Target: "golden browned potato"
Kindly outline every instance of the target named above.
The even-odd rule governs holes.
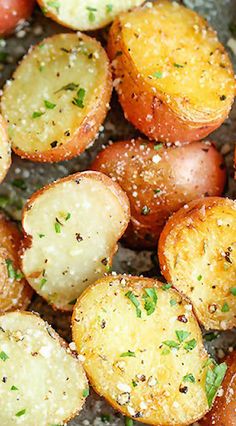
[[[236,326],[236,299],[235,294],[236,272],[236,202],[226,198],[212,197],[196,200],[183,207],[169,219],[160,236],[158,254],[162,272],[167,281],[171,282],[178,290],[189,298],[193,305],[197,317],[206,329],[213,329],[226,330]]]
[[[92,169],[105,173],[120,185],[128,195],[131,206],[131,221],[125,236],[125,243],[134,248],[156,248],[157,241],[166,221],[171,214],[188,202],[201,197],[221,195],[225,184],[226,172],[223,158],[211,142],[197,142],[179,147],[166,148],[161,144],[156,144],[142,140],[132,140],[112,144],[100,152],[92,165]]]
[[[6,175],[9,168],[10,168],[11,162],[11,149],[10,144],[8,140],[6,129],[6,124],[3,119],[1,115],[0,116],[0,182],[2,182]]]
[[[225,364],[216,367],[209,358],[203,346],[201,331],[190,304],[175,290],[169,285],[161,283],[154,279],[123,276],[112,276],[101,279],[87,289],[79,298],[73,312],[72,325],[73,339],[76,344],[78,352],[84,357],[84,367],[92,385],[98,394],[106,398],[113,407],[126,415],[144,423],[161,426],[188,425],[202,417],[209,409],[227,369]]]
[[[64,26],[77,30],[85,31],[98,29],[108,24],[118,15],[122,12],[130,9],[133,7],[141,5],[145,0],[70,0],[59,0],[55,1],[41,0],[37,0],[44,14]]]
[[[6,83],[3,93],[1,104],[2,113],[8,124],[8,132],[13,150],[22,157],[40,162],[54,162],[72,158],[86,149],[93,141],[106,115],[108,109],[111,92],[111,77],[108,59],[105,51],[97,40],[81,33],[74,34],[58,34],[44,40],[30,50],[16,70],[11,81]]]
[[[217,426],[234,426],[236,423],[236,350],[226,358],[226,363],[228,367],[225,377],[222,384],[222,390],[219,391],[212,409],[200,423],[201,426],[208,426],[212,425]]]
[[[23,247],[21,259],[22,269],[26,278],[35,291],[43,297],[57,309],[71,311],[77,298],[88,285],[110,271],[113,256],[117,249],[117,242],[123,234],[130,220],[130,214],[128,198],[121,188],[108,177],[101,173],[89,171],[75,174],[59,180],[43,188],[34,194],[28,202],[24,210],[22,224],[24,235]]]
[[[150,3],[145,7],[123,14],[116,19],[111,28],[108,45],[108,53],[113,65],[115,79],[114,84],[117,89],[120,101],[126,116],[134,125],[151,139],[170,142],[181,141],[192,141],[204,138],[215,129],[227,118],[233,102],[235,93],[235,84],[233,68],[228,55],[218,40],[215,32],[209,26],[206,21],[195,12],[184,7],[175,2],[162,0],[154,3],[150,8]]]
[[[5,217],[4,213],[0,213],[0,313],[17,309],[26,309],[30,302],[33,291],[26,281],[20,269],[19,251],[21,242],[21,235],[16,225]]]
[[[80,411],[89,392],[87,380],[83,369],[79,361],[67,345],[52,328],[37,315],[29,312],[12,312],[0,316],[0,368],[1,374],[0,387],[1,399],[0,422],[1,426],[13,426],[17,425],[32,426],[60,425],[64,424],[76,415]]]

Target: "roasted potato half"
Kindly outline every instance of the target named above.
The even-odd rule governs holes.
[[[1,0],[0,5],[0,35],[3,36],[7,35],[13,31],[17,27],[18,23],[25,20],[29,18],[32,13],[35,4],[35,0]]]
[[[151,139],[172,142],[194,141],[204,138],[215,129],[227,118],[233,102],[235,93],[235,83],[232,65],[226,52],[218,40],[215,32],[208,26],[207,22],[196,13],[175,2],[161,0],[145,7],[123,14],[116,19],[111,28],[108,45],[108,53],[113,63],[115,82],[120,101],[126,116],[134,125]]]
[[[201,426],[208,426],[212,425],[217,426],[232,426],[236,424],[236,397],[235,399],[236,391],[236,350],[226,358],[226,362],[228,369],[222,384],[222,391],[220,391],[216,398],[214,405],[212,409],[200,423]]]
[[[226,330],[236,326],[236,295],[235,291],[236,275],[236,202],[227,198],[212,197],[204,199],[193,201],[181,209],[170,218],[163,230],[159,240],[158,256],[163,276],[169,281],[182,293],[188,297],[192,303],[197,317],[206,329],[213,329]]]
[[[22,269],[28,281],[35,291],[43,297],[56,308],[71,311],[77,298],[85,288],[110,270],[113,256],[117,249],[117,242],[124,232],[130,219],[129,204],[126,195],[119,186],[106,176],[100,173],[89,171],[75,174],[59,180],[35,193],[29,201],[24,210],[22,224],[25,236],[23,243],[22,258]]]
[[[161,426],[179,425],[188,425],[203,416],[211,404],[225,374],[225,365],[220,366],[220,372],[216,371],[218,384],[212,393],[208,385],[213,381],[209,377],[215,369],[203,346],[200,328],[192,310],[192,306],[170,285],[161,283],[153,279],[123,276],[110,276],[100,280],[86,290],[78,300],[73,312],[72,323],[73,340],[76,344],[78,352],[84,357],[84,367],[92,385],[97,392],[108,400],[115,409],[144,423]]]
[[[81,33],[75,34],[59,34],[46,39],[31,49],[16,70],[11,81],[6,84],[3,93],[1,105],[3,115],[8,123],[8,131],[13,150],[22,157],[40,162],[54,162],[72,158],[85,150],[95,137],[108,109],[111,92],[111,79],[108,59],[104,50],[98,41]]]
[[[221,195],[225,184],[226,172],[223,158],[211,142],[197,142],[179,147],[166,148],[159,144],[149,143],[144,140],[133,140],[129,141],[118,142],[109,146],[99,154],[92,165],[92,169],[105,173],[120,185],[128,195],[131,207],[131,221],[125,236],[126,243],[133,248],[155,248],[160,234],[168,217],[188,202],[201,197]]]
[[[145,0],[109,0],[109,2],[106,0],[59,0],[55,1],[41,0],[37,0],[44,14],[64,26],[77,30],[85,31],[98,29],[107,25],[118,15],[122,12],[129,10],[133,7],[141,5]]]
[[[1,115],[0,116],[0,182],[2,182],[6,175],[9,168],[10,168],[11,162],[11,149],[10,144],[8,140],[6,129],[6,125]]]
[[[21,235],[16,225],[8,219],[6,217],[3,213],[0,213],[0,313],[3,313],[7,311],[18,309],[26,309],[30,302],[33,291],[26,281],[20,269],[19,252],[21,240]]]
[[[74,417],[81,409],[88,393],[88,383],[82,367],[78,359],[71,352],[68,346],[57,334],[52,328],[37,315],[27,312],[12,312],[0,316],[0,364],[1,378],[0,385],[1,399],[0,422],[1,426],[14,426],[20,424],[30,426],[60,425]]]

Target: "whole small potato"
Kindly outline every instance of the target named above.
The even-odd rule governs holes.
[[[28,19],[32,13],[35,1],[36,0],[0,0],[0,35],[6,35],[10,33],[15,29],[19,22],[19,21]]]
[[[212,409],[203,419],[200,423],[201,426],[208,426],[212,425],[217,426],[232,426],[236,425],[236,350],[226,358],[226,362],[228,367],[223,383],[222,382],[223,395],[217,397],[214,404]]]
[[[125,240],[128,246],[135,248],[154,248],[165,223],[171,214],[190,201],[201,197],[221,195],[225,184],[226,174],[224,162],[222,157],[211,142],[196,142],[178,147],[165,148],[162,144],[156,144],[139,139],[137,140],[117,142],[109,146],[99,154],[92,165],[92,169],[103,172],[119,183],[126,192],[129,198],[131,206],[131,221],[125,236]]]

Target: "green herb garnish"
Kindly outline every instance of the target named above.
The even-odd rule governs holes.
[[[56,104],[49,102],[51,101],[45,100],[44,99],[44,104],[47,109],[54,109],[56,106]]]
[[[74,97],[72,103],[78,107],[80,108],[84,108],[84,98],[86,93],[85,89],[81,88],[77,91],[77,97]]]
[[[26,413],[26,409],[23,409],[21,410],[14,415],[18,417],[19,417],[25,414]]]
[[[16,179],[15,179],[11,182],[12,186],[16,187],[22,190],[26,190],[27,188],[26,184],[24,180],[20,178]]]
[[[107,4],[106,6],[106,10],[107,14],[111,13],[113,9],[113,5],[111,4]]]
[[[230,287],[230,293],[234,296],[236,296],[236,287],[232,287],[231,289]]]
[[[192,350],[196,347],[197,343],[198,342],[194,339],[193,339],[189,341],[184,344],[184,349],[188,350],[186,351],[190,351]]]
[[[172,340],[168,340],[164,341],[161,343],[169,347],[170,348],[174,348],[179,349],[179,343],[176,342]]]
[[[179,342],[181,343],[189,337],[190,333],[186,331],[182,330],[176,330],[175,333]]]
[[[121,354],[120,357],[136,357],[135,353],[129,350],[128,351]]]
[[[163,144],[155,144],[154,146],[154,150],[158,150],[157,151],[163,148]]]
[[[58,1],[54,0],[51,0],[47,2],[47,6],[48,6],[55,9],[57,13],[59,13],[60,7],[60,3]]]
[[[163,284],[161,288],[163,288],[161,289],[165,291],[171,288],[172,287],[172,283],[165,283],[167,284]]]
[[[190,373],[186,375],[183,377],[183,382],[187,382],[194,383],[196,382],[195,377],[194,378],[193,374]]]
[[[137,298],[132,291],[129,291],[124,295],[129,298],[128,299],[132,302],[136,309],[136,314],[138,318],[141,318],[141,312],[140,307],[139,309],[140,304]]]
[[[153,77],[158,78],[159,79],[163,77],[163,73],[161,71],[157,71],[153,73]]]
[[[1,351],[0,354],[0,358],[4,363],[8,358],[9,360],[9,356],[3,351]]]
[[[174,306],[178,304],[177,303],[176,299],[171,299],[170,302],[170,306]]]
[[[72,82],[73,83],[70,83],[64,86],[55,92],[56,93],[57,93],[64,90],[67,91],[75,91],[79,86],[79,85]]]
[[[13,384],[12,387],[9,389],[12,391],[20,390],[15,386]]]
[[[89,391],[90,393],[89,388],[85,388],[87,389],[84,389],[82,393],[83,397],[85,397],[85,398],[89,396]]]
[[[42,278],[40,282],[40,289],[46,284],[47,280],[46,278]]]
[[[176,63],[172,64],[177,68],[183,68],[184,66],[180,64]]]
[[[201,281],[202,279],[202,275],[199,275],[197,278],[198,281]]]
[[[68,212],[65,218],[65,221],[68,221],[71,217],[71,213]]]
[[[222,307],[221,309],[221,313],[222,312],[224,313],[229,312],[230,309],[228,304],[229,303],[225,302]]]
[[[13,265],[13,261],[10,259],[5,259],[6,264],[8,273],[8,277],[11,279],[16,280],[21,280],[23,278],[23,274],[18,270],[15,270]]]
[[[145,205],[142,209],[141,211],[141,215],[144,215],[145,216],[149,214],[150,212],[150,208],[149,207]]]
[[[133,420],[131,418],[125,417],[125,426],[133,426],[134,424]]]
[[[101,414],[101,421],[104,423],[109,423],[110,421],[110,415],[108,414]]]
[[[212,369],[208,369],[206,375],[205,389],[209,407],[211,407],[212,403],[217,392],[224,378],[225,374],[227,370],[227,366],[226,363],[221,363],[223,364],[217,365]]]
[[[97,9],[93,7],[86,7],[87,11],[88,9],[89,15],[88,13],[88,18],[90,22],[94,22],[96,18],[95,13],[93,13],[97,11]]]
[[[34,113],[33,111],[32,118],[34,119],[40,117],[45,113],[40,111],[35,111]]]
[[[72,300],[67,304],[71,305],[75,305],[75,304],[77,300],[78,299],[74,299]]]
[[[144,290],[146,294],[143,296],[144,302],[145,300],[144,307],[148,316],[152,314],[155,310],[158,298],[157,293],[155,288],[147,288]]]
[[[38,234],[39,238],[41,238],[45,237],[45,234]]]

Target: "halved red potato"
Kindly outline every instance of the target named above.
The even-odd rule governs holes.
[[[112,406],[123,414],[146,424],[162,426],[189,425],[203,416],[209,409],[225,374],[226,366],[222,363],[216,370],[203,345],[201,331],[190,304],[175,290],[157,280],[123,275],[103,278],[88,288],[79,298],[74,309],[72,320],[73,339],[76,344],[78,352],[84,357],[83,365],[91,383],[97,393],[106,398]],[[215,386],[213,393],[208,383]],[[217,382],[211,378],[213,374],[217,377]]]
[[[21,235],[16,225],[8,219],[6,217],[3,213],[0,213],[0,313],[1,313],[17,309],[26,309],[30,302],[33,293],[32,289],[25,280],[20,268],[19,252],[21,241]]]
[[[2,182],[6,175],[9,168],[10,168],[11,162],[11,148],[10,144],[8,140],[6,128],[6,124],[4,121],[2,116],[0,114],[0,182]]]
[[[234,426],[236,423],[236,350],[226,358],[226,363],[228,367],[225,377],[222,383],[222,391],[220,390],[216,398],[215,402],[211,411],[200,422],[200,426],[208,426],[212,425],[217,426]]]
[[[24,210],[22,223],[24,234],[23,248],[21,259],[22,269],[28,281],[35,291],[43,297],[56,308],[68,311],[72,310],[77,298],[85,288],[110,270],[113,256],[117,249],[117,243],[127,227],[130,217],[128,198],[121,188],[108,177],[101,173],[89,171],[72,175],[57,181],[35,193],[28,202]]]
[[[78,155],[88,147],[94,139],[106,115],[111,94],[111,78],[109,64],[105,51],[97,40],[80,33],[74,34],[58,34],[46,39],[31,49],[16,70],[11,81],[6,84],[3,93],[1,105],[3,115],[8,124],[8,131],[13,150],[22,157],[40,162],[53,162],[68,159]]]
[[[77,30],[85,31],[97,29],[109,24],[117,16],[122,12],[126,11],[134,7],[142,4],[145,0],[65,0],[59,0],[55,1],[41,0],[37,0],[44,14],[64,26]]]
[[[28,19],[31,15],[35,4],[35,0],[0,0],[0,35],[4,36],[10,33],[15,29],[19,22]]]
[[[163,230],[159,240],[158,255],[162,273],[167,281],[171,282],[178,290],[189,298],[193,305],[197,317],[206,329],[213,329],[226,330],[236,326],[236,299],[235,294],[236,272],[236,201],[225,198],[211,197],[205,199],[193,201],[181,209],[170,218]]]
[[[221,195],[225,184],[226,174],[223,157],[210,142],[197,142],[179,147],[166,148],[161,144],[156,144],[139,139],[129,141],[117,142],[107,147],[99,153],[92,165],[92,169],[105,173],[120,185],[127,194],[131,205],[131,221],[125,236],[125,240],[128,245],[135,248],[156,248],[157,241],[166,221],[171,214],[190,201],[201,197]]]
[[[162,0],[154,3],[152,7],[148,5],[123,14],[117,18],[111,28],[108,43],[108,54],[113,63],[113,67],[115,79],[114,84],[117,90],[126,118],[151,139],[162,141],[174,142],[195,141],[205,137],[219,126],[227,118],[235,96],[235,84],[233,68],[229,58],[224,48],[218,40],[216,34],[203,18],[196,13],[175,2]]]
[[[0,315],[0,368],[1,374],[0,387],[1,399],[0,422],[1,426],[25,425],[30,426],[62,425],[78,414],[82,407],[89,392],[87,379],[80,362],[72,352],[65,341],[44,321],[36,314],[19,311]]]

